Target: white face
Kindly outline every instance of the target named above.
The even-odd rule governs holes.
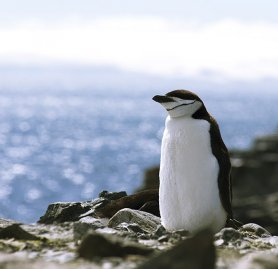
[[[166,109],[170,116],[174,118],[176,117],[189,116],[189,117],[193,115],[202,105],[202,104],[200,101],[196,100],[186,100],[175,97],[171,97],[173,100],[173,102],[169,102],[161,103],[162,106]]]

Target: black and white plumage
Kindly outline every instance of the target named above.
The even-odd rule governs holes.
[[[231,203],[231,182],[230,177],[231,169],[231,165],[228,151],[222,139],[218,125],[216,121],[207,111],[203,102],[197,95],[192,92],[184,90],[176,90],[163,95],[157,95],[153,97],[153,100],[160,103],[167,111],[169,115],[166,119],[161,149],[160,175],[159,200],[162,223],[166,229],[171,230],[185,229],[193,233],[206,228],[210,228],[213,232],[217,232],[225,225],[228,220],[233,218]]]

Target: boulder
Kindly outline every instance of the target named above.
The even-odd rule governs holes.
[[[79,257],[90,260],[97,258],[104,257],[123,257],[129,255],[148,255],[154,252],[153,250],[136,243],[124,240],[120,237],[113,235],[107,235],[91,232],[86,235],[78,249],[78,253]]]
[[[121,198],[127,196],[127,193],[125,191],[117,192],[109,192],[106,190],[103,191],[99,193],[99,198],[104,198],[108,200],[116,200]]]
[[[113,192],[103,191],[99,194],[99,198],[92,201],[78,202],[59,202],[51,204],[48,207],[45,214],[40,218],[39,223],[49,224],[56,223],[61,223],[71,221],[77,221],[82,218],[89,216],[99,217],[97,211],[112,201],[117,200],[127,195],[126,192]]]
[[[86,234],[90,232],[98,229],[107,227],[108,221],[108,219],[99,219],[88,216],[88,217],[81,218],[79,221],[74,223],[73,227],[74,235],[74,239],[77,240],[82,239]]]
[[[277,269],[278,265],[278,251],[272,252],[274,251],[263,251],[265,252],[257,253],[252,253],[247,255],[240,259],[238,263],[234,269]]]
[[[91,205],[87,202],[83,203],[79,202],[73,202],[65,203],[57,202],[59,203],[54,203],[49,205],[46,212],[40,219],[38,222],[41,223],[49,224],[54,223],[60,223],[68,221],[74,221],[78,220],[80,216],[91,209]]]
[[[137,227],[137,231],[139,232],[152,233],[156,231],[161,222],[160,218],[155,216],[152,214],[145,212],[137,210],[127,208],[119,211],[110,219],[108,223],[108,227],[115,228],[117,228],[119,225],[124,223],[127,224],[130,229]]]
[[[150,269],[148,268],[157,269],[167,269],[171,268],[180,269],[188,268],[193,269],[211,269],[215,268],[216,254],[215,247],[213,243],[213,235],[208,231],[203,231],[190,238],[184,240],[169,250],[161,253],[155,257],[142,264],[138,269]]]
[[[235,198],[233,203],[234,213],[235,217],[244,223],[253,222],[258,224],[266,228],[270,233],[274,234],[278,234],[278,192],[274,192],[270,194],[258,195],[254,194],[243,198]]]
[[[139,210],[143,210],[144,209],[145,211],[149,210],[153,213],[159,216],[159,209],[157,205],[157,210],[155,213],[154,207],[147,203],[153,202],[152,203],[152,205],[155,203],[158,205],[158,189],[150,189],[152,190],[147,190],[135,193],[135,194],[119,198],[120,199],[110,201],[103,206],[96,209],[96,214],[101,217],[106,217],[110,218],[121,209],[128,208]]]
[[[159,187],[159,166],[156,166],[148,168],[144,171],[144,176],[142,185],[138,190],[138,191],[142,191],[150,189],[158,189]]]
[[[14,224],[6,225],[8,226],[1,228],[0,226],[0,239],[9,239],[26,240],[40,240],[40,238],[26,231],[22,228],[21,229],[20,224],[16,223],[12,223]]]

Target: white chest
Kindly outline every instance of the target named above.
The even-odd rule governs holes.
[[[185,117],[173,119],[168,116],[162,141],[160,172],[160,207],[162,222],[165,227],[170,230],[185,229],[192,231],[201,229],[203,227],[212,226],[222,226],[226,219],[226,214],[222,206],[220,201],[217,181],[219,169],[218,162],[212,153],[209,130],[210,126],[209,122]]]

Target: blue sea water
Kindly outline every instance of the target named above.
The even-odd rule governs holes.
[[[0,93],[0,217],[11,218],[26,222],[36,222],[46,209],[49,203],[59,201],[68,201],[89,200],[95,198],[100,191],[104,189],[115,191],[126,190],[129,194],[141,185],[144,169],[159,163],[160,144],[166,112],[158,105],[151,100],[152,96],[164,92],[146,91],[97,91],[93,89],[69,91],[57,90],[35,90],[13,91],[2,89]],[[272,132],[277,128],[278,122],[278,94],[275,93],[262,97],[261,93],[234,93],[233,91],[213,93],[208,91],[201,94],[208,109],[218,121],[226,144],[231,148],[247,148],[255,136]]]

